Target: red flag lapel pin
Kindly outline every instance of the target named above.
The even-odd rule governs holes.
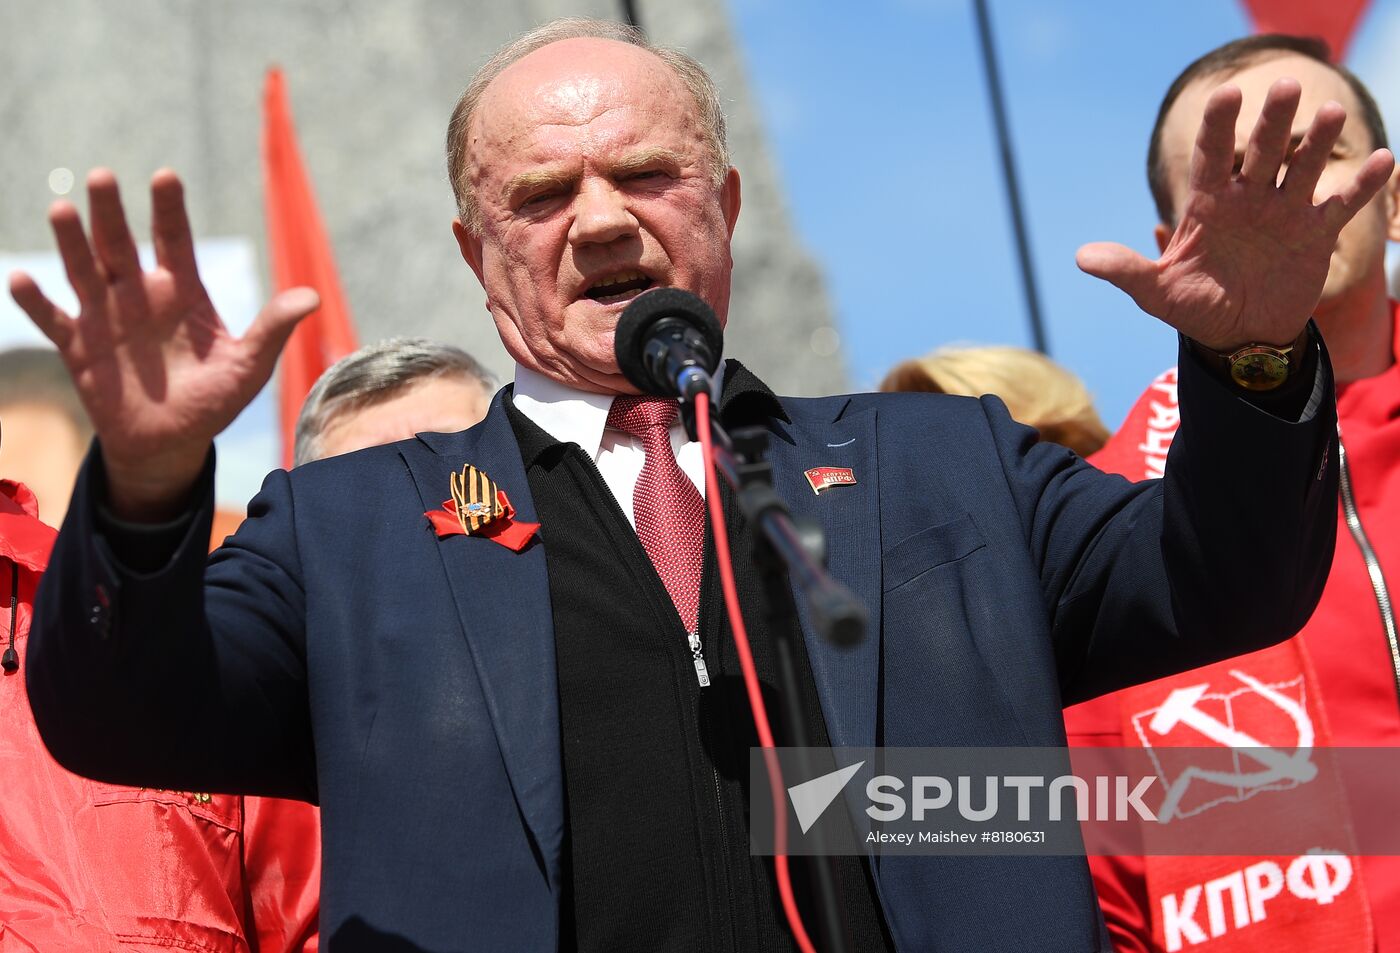
[[[533,537],[541,524],[515,520],[515,512],[506,495],[484,472],[467,463],[460,473],[453,473],[450,478],[451,498],[444,502],[441,510],[428,511],[425,515],[439,538],[455,535],[478,536],[491,539],[518,553]]]
[[[822,491],[834,486],[843,485],[853,485],[857,483],[853,470],[849,468],[824,466],[807,469],[804,473],[814,493],[819,495]]]

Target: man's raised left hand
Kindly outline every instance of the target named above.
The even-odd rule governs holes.
[[[1221,86],[1208,100],[1191,161],[1189,190],[1173,236],[1159,260],[1153,261],[1124,246],[1112,243],[1091,243],[1080,248],[1076,259],[1081,270],[1114,284],[1134,299],[1138,306],[1203,345],[1224,353],[1253,342],[1284,346],[1297,339],[1321,296],[1339,231],[1384,186],[1395,164],[1389,149],[1375,150],[1352,180],[1333,196],[1315,196],[1314,191],[1347,116],[1341,104],[1324,103],[1291,156],[1292,124],[1302,92],[1296,80],[1280,79],[1271,86],[1237,172],[1235,168],[1235,128],[1242,97],[1237,86]]]

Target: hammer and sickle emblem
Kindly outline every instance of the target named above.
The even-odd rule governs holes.
[[[1187,767],[1170,786],[1157,816],[1165,824],[1175,815],[1191,781],[1197,778],[1227,787],[1256,788],[1284,780],[1306,783],[1317,776],[1317,767],[1311,760],[1314,732],[1313,723],[1300,703],[1240,670],[1230,670],[1229,674],[1281,710],[1293,722],[1297,735],[1297,742],[1292,752],[1267,746],[1245,732],[1235,729],[1196,707],[1210,685],[1202,684],[1173,690],[1149,723],[1150,730],[1165,737],[1177,724],[1185,724],[1221,746],[1230,748],[1261,765],[1261,770],[1232,772],[1211,770],[1194,766]]]

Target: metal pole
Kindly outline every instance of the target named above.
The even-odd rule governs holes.
[[[973,0],[986,77],[994,118],[1017,253],[1034,346],[1038,351],[1049,354],[1049,350],[1042,318],[1014,158],[986,0]]]
[[[641,30],[643,29],[637,11],[637,7],[636,0],[622,0],[621,4],[624,21],[629,25]]]

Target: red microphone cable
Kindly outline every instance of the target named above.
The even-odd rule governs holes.
[[[749,703],[763,754],[772,794],[774,818],[774,864],[783,911],[801,953],[816,953],[803,923],[794,896],[786,850],[787,842],[786,810],[782,777],[766,707],[763,700],[737,593],[720,493],[709,490],[721,478],[715,464],[710,419],[710,394],[702,392],[695,399],[696,422],[702,448],[706,480],[706,498],[717,554],[724,600],[743,675]]]

